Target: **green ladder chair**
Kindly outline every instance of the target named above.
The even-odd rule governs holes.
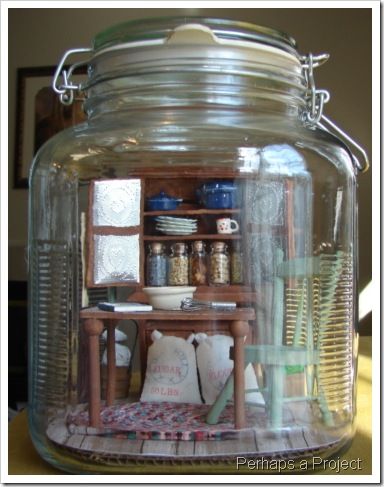
[[[245,352],[244,369],[250,364],[261,364],[265,370],[267,387],[260,391],[263,395],[265,402],[264,406],[268,412],[272,428],[278,428],[282,426],[283,420],[283,404],[289,401],[317,400],[325,423],[329,425],[333,423],[332,416],[328,408],[326,399],[318,380],[317,372],[319,361],[319,347],[314,345],[319,342],[323,329],[327,322],[329,312],[332,308],[331,302],[326,311],[321,313],[320,323],[315,331],[318,340],[314,340],[314,332],[312,320],[312,309],[307,309],[306,316],[307,320],[304,319],[304,304],[305,296],[309,296],[307,306],[312,307],[311,301],[314,294],[313,287],[313,278],[318,275],[321,280],[321,256],[292,259],[284,262],[282,249],[276,249],[275,254],[275,275],[273,279],[273,305],[274,313],[272,327],[272,344],[258,345],[245,345]],[[286,279],[302,280],[303,284],[297,309],[296,320],[292,344],[283,344],[284,327],[284,283]],[[291,397],[284,397],[284,378],[288,367],[298,368],[306,372],[307,395]],[[209,424],[217,424],[220,415],[228,402],[233,397],[234,385],[234,377],[232,372],[218,397],[209,410],[205,420]],[[331,279],[333,288],[336,288],[342,264],[342,253],[336,253],[335,262],[332,269],[328,269],[327,280]],[[306,345],[299,345],[305,320]],[[233,359],[233,347],[229,356]],[[248,389],[245,393],[255,391]]]

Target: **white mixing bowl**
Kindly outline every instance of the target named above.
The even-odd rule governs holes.
[[[181,303],[184,298],[192,298],[195,291],[197,287],[181,286],[167,286],[163,287],[147,287],[142,289],[148,296],[150,304],[152,305],[154,309],[173,310],[180,310]]]

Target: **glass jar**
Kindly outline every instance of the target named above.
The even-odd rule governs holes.
[[[231,254],[230,258],[231,274],[231,284],[243,284],[244,280],[243,269],[243,253],[241,247],[240,241],[236,240],[232,244]]]
[[[171,286],[187,286],[189,283],[189,263],[187,247],[185,243],[176,243],[171,246],[171,254],[169,258],[169,265],[168,284]]]
[[[226,244],[223,242],[214,242],[211,246],[211,251],[209,261],[209,285],[214,286],[218,286],[229,285],[230,281],[230,259],[228,253]]]
[[[149,253],[146,260],[146,278],[148,286],[167,286],[167,257],[165,253],[165,249],[164,244],[157,242],[152,242],[149,247]]]
[[[207,267],[207,259],[204,242],[202,241],[195,241],[192,245],[192,251],[190,255],[190,283],[192,286],[207,285],[208,282],[207,277],[208,272]]]
[[[128,473],[136,461],[191,462],[233,461],[240,455],[298,460],[314,454],[326,459],[349,445],[354,433],[356,357],[356,291],[357,259],[356,160],[343,142],[323,129],[322,107],[326,92],[314,89],[313,71],[326,57],[299,56],[293,39],[273,30],[235,21],[182,18],[129,22],[98,34],[89,51],[88,80],[81,86],[88,120],[51,138],[36,155],[30,175],[29,212],[29,260],[30,330],[29,423],[33,442],[44,459],[69,472]],[[145,244],[154,240],[173,244],[168,284],[180,286],[188,285],[188,258],[182,238],[212,241],[210,292],[197,297],[210,301],[235,301],[239,305],[229,312],[200,310],[184,313],[183,337],[199,331],[233,336],[234,360],[211,377],[225,377],[234,369],[234,416],[230,407],[223,416],[223,399],[211,412],[205,403],[197,438],[228,427],[233,433],[223,449],[218,449],[214,441],[205,442],[203,449],[184,444],[177,455],[159,441],[146,441],[138,448],[136,434],[181,438],[183,428],[158,404],[167,424],[143,425],[136,416],[133,430],[128,420],[141,406],[130,397],[121,405],[114,404],[114,369],[111,361],[106,404],[100,404],[99,338],[104,326],[112,330],[119,316],[88,307],[91,291],[116,291],[136,300],[145,285]],[[229,286],[229,258],[224,248],[235,236],[231,235],[199,234],[195,228],[183,226],[182,215],[197,215],[208,230],[222,213],[239,219],[247,282],[243,290]],[[168,312],[166,322],[157,312],[140,314],[141,381],[145,381],[152,326],[159,330],[155,338],[176,329],[180,312]],[[238,188],[236,207],[218,210],[194,204],[197,190],[207,183],[230,181]],[[173,214],[173,227],[167,226],[167,210],[145,211],[142,202],[160,191],[175,193],[184,202]],[[57,76],[53,83],[63,102],[70,105],[75,89],[69,72],[62,84]],[[180,352],[176,357],[181,363],[170,364],[176,381],[182,381],[187,373],[186,354]],[[247,346],[257,374],[242,380],[244,350]],[[151,219],[162,214],[161,238],[152,234]],[[172,384],[163,384],[173,401],[171,406],[177,414],[180,405]],[[245,397],[243,384],[260,390]],[[228,357],[229,349],[218,348],[216,357]],[[153,361],[158,380],[165,379]],[[245,398],[259,406],[244,406]],[[126,319],[136,319],[134,314],[125,312]],[[116,425],[107,420],[116,413]],[[256,442],[247,433],[256,432]],[[240,432],[234,439],[233,428]]]

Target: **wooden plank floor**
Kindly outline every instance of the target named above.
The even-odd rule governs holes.
[[[300,418],[297,417],[297,410],[293,411],[288,405],[285,417],[289,426],[284,429],[273,432],[256,424],[255,429],[239,431],[237,438],[218,440],[192,441],[178,440],[134,440],[99,436],[88,434],[71,434],[65,423],[65,419],[56,419],[49,424],[47,431],[47,436],[56,447],[64,449],[82,457],[86,457],[98,463],[108,464],[119,463],[131,460],[170,460],[174,461],[231,460],[238,456],[273,458],[279,457],[292,458],[324,453],[328,456],[331,451],[338,449],[345,439],[334,429],[331,434],[324,431],[317,431],[304,424],[310,421],[311,412],[308,408],[303,406],[300,411]]]

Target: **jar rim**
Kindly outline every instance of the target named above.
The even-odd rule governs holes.
[[[98,33],[93,40],[93,49],[95,54],[108,48],[124,44],[129,44],[138,42],[151,43],[158,41],[163,41],[178,27],[189,24],[199,24],[204,25],[209,28],[218,39],[228,41],[244,41],[252,43],[262,44],[277,48],[292,54],[297,55],[297,46],[296,42],[292,37],[285,33],[276,29],[252,23],[230,19],[208,17],[190,16],[160,17],[146,18],[127,21],[110,27]]]
[[[237,21],[196,17],[171,17],[127,22],[98,35],[94,41],[93,55],[88,68],[88,80],[84,89],[89,88],[101,81],[128,74],[135,75],[169,73],[173,71],[180,72],[200,72],[218,74],[260,76],[260,71],[270,80],[275,77],[293,84],[293,88],[301,91],[305,83],[300,56],[295,48],[296,42],[288,36],[273,29]]]
[[[88,79],[82,87],[94,101],[93,107],[100,101],[105,100],[105,93],[115,92],[121,94],[123,89],[141,90],[150,87],[162,87],[161,97],[169,102],[169,98],[164,97],[164,90],[173,83],[194,82],[196,86],[192,87],[192,94],[186,103],[197,100],[197,91],[204,86],[201,102],[205,103],[228,104],[228,89],[222,87],[229,84],[235,96],[230,103],[238,104],[236,83],[242,86],[249,84],[247,94],[251,88],[256,94],[254,79],[257,79],[260,90],[267,86],[263,93],[265,98],[280,102],[275,94],[281,92],[284,107],[293,107],[296,115],[299,106],[303,105],[306,86],[301,59],[295,47],[295,41],[288,36],[276,30],[248,23],[231,20],[196,17],[164,17],[127,22],[114,27],[99,34],[94,41],[93,55],[88,65]],[[183,92],[175,96],[176,103],[180,103],[185,86]],[[136,98],[126,96],[130,104]],[[94,108],[90,108],[89,113],[99,113]],[[151,99],[152,106],[159,101]],[[141,103],[143,96],[136,99]],[[217,93],[211,88],[217,86]],[[91,107],[90,101],[86,106]]]

